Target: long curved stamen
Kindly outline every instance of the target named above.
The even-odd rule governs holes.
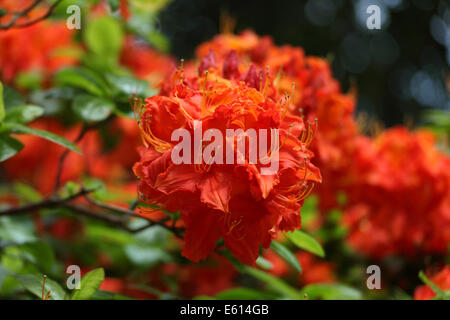
[[[149,143],[151,145],[155,148],[156,151],[160,152],[164,152],[170,149],[171,148],[171,144],[156,137],[152,132],[151,127],[149,122],[147,121],[145,124],[145,128],[142,128],[142,122],[139,126],[141,134],[141,136],[144,140],[144,144],[145,144],[147,148]]]

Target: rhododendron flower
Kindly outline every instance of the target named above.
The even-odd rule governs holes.
[[[308,122],[318,121],[318,131],[311,147],[317,158],[316,165],[321,168],[324,182],[314,191],[320,195],[320,207],[324,212],[336,206],[336,197],[345,182],[345,172],[353,165],[352,160],[347,154],[353,151],[354,140],[358,134],[356,123],[353,117],[355,102],[354,94],[343,94],[338,81],[333,78],[329,61],[318,57],[306,56],[302,48],[286,45],[279,47],[275,45],[270,37],[259,37],[251,31],[246,31],[239,35],[225,34],[216,36],[212,40],[201,45],[196,49],[197,56],[205,60],[205,58],[218,68],[230,68],[230,61],[239,60],[248,65],[253,64],[260,68],[266,68],[271,76],[275,77],[274,86],[279,93],[289,95],[291,103],[288,112],[294,115],[303,117]],[[232,60],[231,55],[236,55]]]
[[[349,243],[366,255],[379,258],[395,254],[408,256],[427,253],[446,253],[450,240],[450,164],[450,157],[439,152],[434,146],[434,137],[426,131],[409,132],[406,128],[398,127],[384,132],[372,142],[366,141],[363,148],[358,148],[354,154],[355,167],[349,171],[347,188],[348,204],[344,216],[344,222],[349,228]]]
[[[141,159],[133,168],[140,181],[138,187],[140,200],[157,205],[171,211],[180,211],[186,229],[185,244],[181,254],[195,262],[204,259],[213,252],[217,241],[222,238],[226,246],[237,258],[246,263],[253,264],[257,258],[260,245],[267,248],[278,231],[292,230],[301,227],[300,210],[304,199],[316,183],[321,181],[319,170],[311,163],[312,153],[308,148],[312,134],[311,128],[303,122],[301,118],[286,114],[289,103],[288,99],[275,100],[270,77],[258,78],[261,85],[256,88],[251,87],[252,77],[259,76],[250,69],[243,76],[245,80],[223,78],[220,71],[211,66],[198,77],[186,78],[182,70],[178,70],[165,86],[166,96],[154,96],[146,99],[144,105],[137,110],[141,131],[145,146],[141,150]],[[205,138],[211,130],[218,130],[225,138],[227,129],[242,130],[233,140],[215,141],[227,145],[236,145],[239,140],[248,141],[247,129],[269,129],[272,135],[267,136],[268,151],[272,149],[273,128],[278,130],[280,143],[275,151],[279,156],[278,161],[268,153],[264,156],[277,162],[279,170],[269,175],[264,175],[259,171],[265,166],[260,163],[251,163],[248,158],[249,150],[240,155],[235,147],[232,156],[246,160],[236,164],[219,164],[203,159],[199,162],[175,164],[171,156],[177,145],[172,139],[172,133],[181,127],[194,136],[196,121],[201,121],[202,130],[206,133],[199,146],[190,141],[191,150],[212,150]],[[221,155],[216,147],[211,154],[218,158],[224,157],[224,151]],[[193,156],[182,154],[191,160]]]
[[[450,290],[450,266],[447,265],[439,272],[431,276],[428,276],[429,280],[439,287],[442,291]],[[423,285],[416,288],[414,294],[414,300],[430,300],[434,298],[437,294],[427,285]]]

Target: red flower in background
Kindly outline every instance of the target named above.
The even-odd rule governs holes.
[[[258,90],[250,86],[251,81],[228,80],[220,76],[220,72],[210,66],[208,74],[190,78],[185,77],[182,70],[178,70],[171,79],[171,83],[164,86],[168,96],[156,96],[146,99],[145,104],[139,112],[141,130],[146,148],[141,149],[141,161],[134,166],[135,173],[139,178],[139,196],[142,201],[159,205],[171,211],[180,211],[186,229],[185,244],[181,254],[193,261],[203,260],[214,250],[216,241],[222,238],[230,251],[243,262],[253,264],[258,256],[259,246],[267,247],[279,230],[287,231],[300,227],[300,211],[304,197],[312,190],[313,183],[321,180],[319,171],[310,161],[313,155],[307,148],[309,140],[296,138],[306,129],[301,118],[286,115],[286,105],[272,99],[273,94],[269,78],[260,81],[263,85]],[[175,145],[171,143],[171,134],[175,129],[184,128],[193,133],[193,120],[202,120],[203,133],[210,129],[219,129],[225,137],[225,129],[280,129],[279,170],[276,174],[262,176],[257,165],[247,163],[234,165],[183,164],[175,165],[171,159],[171,152]],[[244,77],[252,79],[251,67]]]
[[[10,179],[18,179],[28,182],[44,194],[50,193],[53,189],[56,178],[60,156],[64,153],[65,148],[54,143],[36,136],[26,135],[19,135],[18,138],[24,144],[24,148],[14,157],[4,162],[5,172]],[[78,145],[83,152],[83,156],[71,151],[64,162],[61,178],[62,183],[72,180],[78,180],[82,174],[88,172],[97,162],[100,157],[101,147],[98,132],[94,131],[90,131],[84,137]],[[55,119],[48,118],[34,121],[30,126],[33,128],[46,130],[62,136],[73,141],[78,135],[81,129],[81,126],[64,127],[60,122]]]
[[[133,73],[137,77],[147,81],[154,87],[158,86],[163,79],[169,75],[175,68],[174,60],[169,56],[161,54],[147,45],[138,41],[137,39],[129,35],[125,40],[124,46],[121,53],[120,62],[122,65],[128,67]]]
[[[410,256],[422,253],[445,253],[450,242],[450,183],[449,158],[435,149],[433,135],[424,131],[410,132],[404,128],[399,127],[385,131],[372,142],[367,141],[355,151],[355,166],[348,172],[348,205],[344,214],[344,222],[349,228],[348,242],[366,255],[379,258],[389,255],[398,254]]]
[[[320,260],[310,253],[302,251],[297,253],[296,255],[302,267],[303,271],[299,276],[301,284],[305,285],[317,283],[327,283],[336,282],[336,279],[334,275],[334,271],[335,267],[332,263]]]
[[[191,298],[202,295],[213,296],[218,293],[233,287],[237,272],[233,265],[226,259],[220,256],[215,255],[207,263],[192,265],[194,264],[186,265],[167,264],[163,266],[163,273],[174,277],[177,281],[179,294],[183,297],[187,298]]]
[[[77,59],[63,52],[63,49],[74,48],[75,46],[72,40],[75,31],[67,29],[64,21],[42,21],[23,28],[13,28],[6,30],[0,32],[0,79],[5,82],[11,83],[17,75],[22,72],[35,71],[41,72],[45,79],[62,67],[77,64]],[[34,1],[22,0],[0,0],[0,7],[6,10],[16,12],[26,8]],[[23,23],[34,19],[40,17],[48,11],[39,5],[25,17],[18,18],[17,23]],[[12,18],[12,14],[8,14],[0,18],[0,22],[4,24],[8,23]]]
[[[440,289],[444,291],[446,290],[450,290],[450,266],[445,266],[442,270],[434,275],[428,277],[430,281],[437,285]],[[414,294],[414,300],[430,300],[434,298],[437,294],[427,285],[423,285],[416,288]]]

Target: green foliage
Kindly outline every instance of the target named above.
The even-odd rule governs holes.
[[[37,297],[42,298],[42,295],[44,283],[44,277],[38,275],[32,274],[18,274],[13,277],[27,290]],[[44,294],[44,298],[48,291],[50,291],[50,296],[49,300],[64,300],[66,295],[64,289],[56,282],[48,278],[45,281]]]
[[[14,133],[26,133],[41,137],[45,139],[65,147],[80,154],[82,153],[75,144],[60,136],[44,130],[35,129],[18,123],[4,123],[4,127],[5,127]]]
[[[286,233],[286,235],[290,241],[298,247],[298,248],[303,249],[321,257],[325,257],[325,253],[322,247],[314,238],[302,231],[298,230],[294,230],[294,231]]]
[[[89,49],[98,56],[115,61],[118,59],[119,53],[122,46],[124,34],[118,21],[110,17],[101,17],[91,21],[90,21],[83,35],[84,41]]]
[[[76,289],[72,295],[70,300],[88,300],[96,293],[104,279],[104,272],[103,268],[99,268],[91,271],[82,277],[80,284],[80,289]]]
[[[114,109],[114,103],[106,99],[85,94],[81,95],[78,95],[73,101],[72,107],[76,115],[85,121],[100,121],[104,120],[111,114]]]
[[[40,117],[44,114],[44,110],[41,107],[33,105],[23,105],[25,106],[16,107],[9,109],[6,114],[5,119],[6,122],[15,123],[19,123],[24,124],[32,121]]]
[[[303,288],[301,292],[306,299],[312,299],[335,300],[357,300],[362,299],[362,294],[357,290],[348,286],[341,284],[312,284],[314,285],[309,285]]]
[[[1,162],[8,159],[12,157],[17,153],[23,148],[23,144],[19,141],[18,140],[11,137],[7,134],[0,134],[0,162]]]
[[[271,246],[272,249],[294,268],[297,272],[301,273],[302,269],[300,264],[297,258],[290,250],[280,243],[276,242],[277,241],[272,241]]]
[[[272,291],[279,294],[283,297],[290,299],[303,299],[299,292],[294,288],[289,285],[282,280],[276,277],[258,269],[247,266],[243,266],[243,272],[261,281]]]
[[[258,290],[242,287],[236,287],[231,289],[220,292],[222,293],[217,294],[215,298],[221,300],[260,300],[273,299],[277,296],[275,295]]]

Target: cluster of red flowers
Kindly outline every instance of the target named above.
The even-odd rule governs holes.
[[[305,125],[301,118],[287,114],[289,99],[283,99],[278,95],[268,74],[264,77],[253,66],[243,73],[238,60],[230,55],[221,71],[216,67],[214,56],[206,56],[199,65],[199,76],[180,68],[162,85],[161,95],[151,97],[136,111],[140,119],[140,126],[145,146],[141,150],[141,161],[134,166],[134,170],[140,181],[138,186],[139,196],[142,201],[161,206],[171,211],[180,211],[186,229],[185,242],[182,254],[194,262],[204,259],[215,250],[217,240],[222,238],[226,246],[237,258],[246,263],[253,264],[258,256],[260,245],[267,248],[278,232],[291,230],[301,227],[300,210],[304,199],[311,190],[315,182],[321,182],[320,172],[309,160],[314,156],[308,148],[311,138],[311,128]],[[279,159],[273,160],[278,162],[279,171],[269,175],[260,175],[261,165],[248,162],[241,164],[209,164],[203,159],[200,164],[174,164],[171,155],[176,144],[171,142],[171,135],[176,129],[183,128],[194,135],[195,120],[201,121],[203,133],[213,129],[219,130],[225,136],[226,129],[243,130],[236,138],[246,140],[244,130],[278,129],[281,143],[278,147]],[[235,147],[232,154],[238,155]],[[196,147],[192,141],[192,151]]]
[[[355,166],[347,175],[349,181],[348,188],[348,203],[344,213],[344,222],[349,228],[349,243],[360,251],[370,256],[380,258],[389,255],[400,254],[406,256],[428,253],[446,253],[450,238],[450,165],[450,158],[436,150],[433,136],[425,131],[411,132],[404,128],[399,127],[386,130],[372,141],[366,138],[361,138],[357,150],[354,155]]]
[[[18,75],[22,72],[40,72],[45,80],[57,70],[64,66],[69,66],[77,63],[76,58],[67,54],[67,49],[77,47],[72,40],[74,34],[73,30],[69,30],[66,26],[64,21],[42,21],[23,28],[13,28],[6,30],[0,32],[0,80],[9,84]],[[29,7],[33,1],[25,0],[0,0],[0,7],[9,12],[17,12]],[[16,23],[24,23],[40,17],[46,13],[46,9],[39,6],[24,17],[17,19]],[[0,18],[0,24],[8,24],[13,18],[13,14],[6,14]]]
[[[292,103],[289,113],[302,116],[306,121],[318,120],[318,130],[311,147],[317,158],[316,163],[322,172],[323,182],[315,190],[319,197],[320,209],[325,212],[338,206],[337,197],[341,191],[348,195],[348,201],[344,214],[344,222],[349,228],[349,243],[363,253],[373,257],[383,257],[390,254],[411,255],[419,253],[444,253],[450,240],[450,194],[449,157],[436,151],[431,135],[423,132],[413,133],[404,128],[394,128],[383,133],[380,137],[373,139],[359,134],[354,115],[355,99],[353,94],[343,94],[337,81],[332,77],[329,63],[324,59],[305,56],[302,49],[289,46],[276,47],[270,38],[256,36],[253,32],[246,31],[239,35],[226,34],[218,36],[198,48],[197,54],[199,58],[215,55],[219,67],[227,67],[230,56],[236,55],[245,63],[267,68],[269,74],[275,77],[274,85],[279,92],[291,94]]]
[[[353,140],[357,135],[357,127],[353,115],[355,100],[352,94],[342,94],[338,81],[332,77],[330,65],[325,59],[305,56],[304,51],[300,48],[287,45],[279,47],[274,45],[272,39],[268,37],[259,37],[250,31],[246,31],[239,35],[226,34],[217,36],[209,42],[202,44],[197,50],[197,56],[201,58],[212,52],[218,59],[218,66],[226,65],[227,57],[234,55],[239,56],[242,61],[264,68],[275,78],[274,85],[281,94],[290,94],[292,102],[289,112],[294,115],[300,116],[308,122],[318,121],[318,129],[311,147],[317,158],[316,162],[323,176],[323,182],[314,191],[319,194],[321,209],[326,210],[332,208],[336,205],[336,191],[342,184],[342,173],[352,166],[351,159],[346,155],[353,149]]]

